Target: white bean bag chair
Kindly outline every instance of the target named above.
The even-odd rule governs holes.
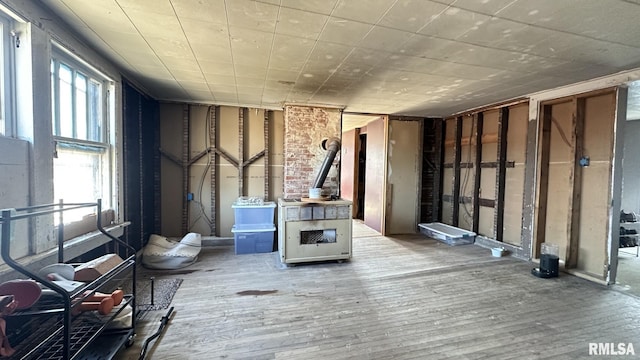
[[[170,240],[168,238],[154,234],[150,236],[149,241],[143,250],[142,261],[142,265],[148,268],[155,269],[180,269],[195,263],[198,255],[201,249],[201,235],[197,233],[187,233],[179,242]]]

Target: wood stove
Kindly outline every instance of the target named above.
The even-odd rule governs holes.
[[[345,200],[307,200],[303,201],[299,199],[279,199],[278,206],[278,245],[281,262],[285,264],[331,260],[349,260],[352,255],[352,202]]]

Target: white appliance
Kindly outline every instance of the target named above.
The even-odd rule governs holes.
[[[298,199],[278,199],[278,245],[281,262],[285,264],[331,260],[349,260],[352,255],[352,202],[345,200],[316,200],[302,201]]]

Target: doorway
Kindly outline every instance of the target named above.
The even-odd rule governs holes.
[[[624,126],[624,139],[622,175],[622,181],[619,243],[617,251],[617,267],[615,283],[624,291],[640,297],[640,248],[638,243],[640,239],[640,191],[640,136],[640,81],[629,83],[627,98],[626,120]]]
[[[366,133],[361,133],[359,136],[359,149],[357,157],[358,168],[357,172],[356,191],[357,194],[355,204],[356,209],[354,218],[357,219],[364,220],[364,216],[365,202],[364,203],[365,195],[366,171],[366,157],[367,135]]]

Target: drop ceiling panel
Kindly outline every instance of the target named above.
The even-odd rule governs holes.
[[[632,1],[606,0],[375,0],[363,1],[341,0],[42,0],[95,49],[122,68],[122,73],[162,100],[208,102],[240,106],[247,104],[320,103],[344,107],[349,111],[439,116],[537,91],[618,72],[640,66],[640,39],[636,31],[640,7]]]
[[[316,39],[319,35],[328,19],[328,16],[289,8],[281,8],[277,25],[276,32],[280,34],[288,35],[305,38]]]
[[[185,36],[191,44],[216,45],[225,48],[229,48],[229,33],[227,30],[227,26],[222,24],[197,20],[180,21]]]
[[[199,59],[198,62],[205,76],[215,76],[222,75],[230,77],[234,77],[234,70],[233,63],[229,62],[206,61]]]
[[[236,0],[232,1],[225,1],[229,26],[236,27],[242,27],[254,30],[263,31],[273,33],[276,25],[278,12],[278,7],[273,5],[255,1],[245,0]]]
[[[375,26],[360,43],[359,47],[371,49],[382,50],[389,52],[393,52],[400,48],[404,42],[411,38],[413,34],[409,32],[392,29],[379,26]]]
[[[385,14],[378,24],[381,25],[411,32],[415,32],[427,25],[448,8],[446,4],[423,0],[407,0],[396,2]]]
[[[188,23],[184,20],[197,20],[221,24],[227,24],[225,1],[223,0],[209,0],[205,1],[199,0],[171,0],[175,12],[183,24]]]
[[[514,0],[457,0],[454,5],[460,8],[488,15],[495,15],[499,13],[504,9],[514,3]]]
[[[348,0],[339,0],[332,14],[333,16],[372,24],[376,24],[379,20],[390,8],[397,0],[367,0],[364,4],[358,1]]]
[[[279,1],[283,7],[284,7],[302,10],[314,13],[329,15],[332,11],[334,7],[338,0],[278,0],[273,0],[277,4]]]
[[[334,18],[330,18],[321,34],[319,38],[321,41],[337,43],[352,46],[356,46],[368,33],[373,27],[373,25],[345,19]]]
[[[454,7],[450,7],[424,27],[418,31],[419,33],[449,39],[456,39],[471,31],[475,31],[485,22],[490,20],[491,17],[486,15]]]

